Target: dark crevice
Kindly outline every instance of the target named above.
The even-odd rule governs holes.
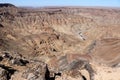
[[[46,69],[45,76],[45,80],[55,80],[56,75],[57,76],[61,76],[61,73],[54,73],[54,76],[52,77],[50,77],[50,72],[46,64]]]
[[[7,80],[10,80],[11,76],[13,75],[15,71],[18,71],[16,70],[11,67],[3,65],[0,64],[0,67],[4,69],[8,72],[6,75],[7,76]]]
[[[89,72],[90,80],[94,80],[94,74],[95,72],[92,68],[90,64],[86,64],[85,67],[85,69]]]
[[[9,54],[10,53],[5,52],[4,54],[4,58],[8,58],[10,60],[14,58]]]
[[[87,80],[85,76],[82,75],[82,79],[85,80]]]
[[[114,68],[117,67],[115,68],[120,67],[120,63],[116,63],[110,66],[110,67]]]
[[[19,66],[26,66],[29,62],[29,61],[17,58],[14,58],[13,61],[12,65],[13,64],[15,64]]]
[[[2,55],[1,57],[0,55],[0,61],[4,60],[3,59]]]
[[[21,59],[20,58],[20,62],[22,63],[22,66],[27,66],[25,65],[29,63],[29,61]]]
[[[60,10],[51,11],[47,12],[49,15],[54,15],[54,14],[62,12],[61,8]]]
[[[0,23],[0,28],[4,28],[5,27],[1,24]]]

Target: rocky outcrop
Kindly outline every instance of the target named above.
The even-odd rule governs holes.
[[[4,65],[0,65],[0,79],[3,80],[8,80],[12,77],[10,76],[13,75],[16,70],[10,67]]]
[[[3,80],[7,80],[7,76],[8,72],[5,70],[1,68],[0,69],[0,79]]]

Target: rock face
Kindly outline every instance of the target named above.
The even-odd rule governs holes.
[[[28,68],[25,72],[24,71],[22,77],[23,77],[28,80],[45,80],[46,66],[44,63],[40,62],[34,62],[32,67]],[[31,62],[31,64],[32,64],[32,63]]]
[[[0,69],[0,79],[3,80],[7,80],[7,76],[8,72],[5,70],[1,68]]]
[[[95,8],[73,7],[56,7],[58,8],[50,7],[36,9],[18,8],[13,5],[9,4],[0,4],[0,80],[110,80],[108,79],[115,80],[120,80],[119,74],[120,68],[120,41],[120,9],[110,8]],[[117,74],[116,78],[111,74],[115,75]]]

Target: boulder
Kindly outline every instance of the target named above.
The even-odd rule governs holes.
[[[45,69],[46,64],[42,62],[35,62],[30,64],[32,64],[31,68],[30,66],[25,72],[24,70],[22,77],[28,80],[45,80],[45,76],[46,68]]]

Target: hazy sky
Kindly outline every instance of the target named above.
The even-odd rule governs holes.
[[[11,3],[17,6],[30,6],[34,7],[47,6],[103,6],[116,7],[120,7],[120,0],[0,0],[0,3]]]

